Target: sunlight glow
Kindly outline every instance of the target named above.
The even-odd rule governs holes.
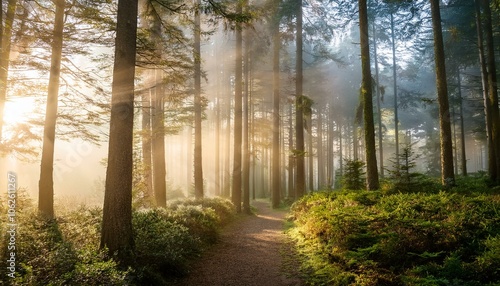
[[[30,114],[34,113],[35,105],[35,99],[28,97],[10,97],[9,99],[8,97],[5,105],[4,116],[3,120],[6,125],[12,126],[16,124],[25,122],[31,117]]]

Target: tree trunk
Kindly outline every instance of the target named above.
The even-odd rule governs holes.
[[[202,152],[202,110],[201,87],[201,46],[200,48],[201,38],[200,13],[201,0],[196,0],[194,36],[194,87],[195,91],[194,98],[194,142],[195,140],[194,149],[194,180],[195,198],[203,198],[204,194],[203,177]]]
[[[297,198],[295,187],[295,176],[294,178],[295,162],[296,162],[295,158],[292,154],[292,151],[294,147],[293,132],[293,107],[290,103],[289,108],[289,116],[288,149],[288,154],[290,154],[288,157],[288,193],[289,197],[293,200],[296,200]]]
[[[454,152],[454,174],[457,175],[458,175],[458,147],[457,142],[458,142],[457,138],[456,129],[456,119],[455,121],[456,115],[455,110],[455,106],[453,103],[451,107],[452,111],[451,118],[452,126],[453,144],[452,144]]]
[[[146,184],[146,195],[148,199],[148,202],[153,200],[154,196],[153,189],[152,164],[152,146],[151,141],[152,137],[151,126],[151,114],[152,110],[151,101],[151,92],[152,94],[151,87],[148,90],[142,93],[142,145],[143,161],[144,173]]]
[[[329,189],[334,186],[335,177],[334,162],[335,158],[334,153],[335,146],[334,141],[335,138],[334,133],[334,113],[333,106],[331,103],[328,105],[327,130],[327,170],[326,183]]]
[[[340,157],[339,170],[340,176],[343,176],[343,164],[344,166],[343,159],[344,161],[343,154],[343,142],[342,129],[342,125],[338,123],[337,127],[339,135],[339,159]]]
[[[165,152],[165,145],[164,118],[163,87],[161,81],[162,76],[158,75],[159,71],[155,70],[155,85],[152,97],[153,114],[152,123],[152,134],[153,132],[152,141],[153,163],[153,187],[155,195],[156,205],[158,207],[166,207],[166,175]]]
[[[44,133],[41,163],[41,170],[39,184],[39,203],[38,207],[40,213],[49,218],[54,218],[53,199],[54,194],[53,181],[54,149],[58,103],[58,99],[60,76],[60,70],[62,55],[65,4],[65,0],[55,0],[56,7],[52,43],[51,66],[49,80],[44,129]]]
[[[278,208],[280,203],[280,185],[281,181],[280,170],[280,69],[279,61],[280,57],[280,46],[281,48],[279,29],[279,23],[274,23],[273,46],[273,130],[273,153],[272,174],[272,208]]]
[[[255,134],[255,111],[254,113],[255,108],[253,104],[250,104],[249,109],[250,107],[250,142],[252,142],[251,147],[251,152],[250,156],[251,160],[250,164],[251,170],[251,189],[252,199],[255,200],[256,198],[256,161],[257,161],[256,157]],[[249,97],[249,102],[252,103],[252,92],[250,92]],[[251,77],[250,82],[250,86],[252,87],[253,85],[253,81]]]
[[[216,112],[215,133],[215,160],[214,164],[215,164],[214,168],[215,184],[215,196],[222,196],[221,187],[221,176],[220,167],[221,163],[220,158],[220,125],[222,124],[221,119],[220,112],[221,114],[220,107],[220,103],[218,91],[219,85],[219,80],[217,77],[217,91],[217,95],[215,103]],[[219,72],[216,73],[219,78]]]
[[[486,0],[483,0],[483,9],[485,17],[484,20],[485,34],[487,57],[488,81],[489,101],[491,105],[492,139],[495,152],[496,170],[496,182],[500,184],[500,115],[498,105],[498,91],[497,74],[495,58],[495,50],[493,33],[492,20],[490,5],[490,1]]]
[[[318,111],[318,120],[317,124],[318,136],[317,142],[318,174],[318,179],[317,183],[318,185],[318,189],[324,188],[325,186],[325,165],[323,155],[324,157],[323,136],[323,121],[321,109],[319,110]],[[332,146],[333,148],[333,143]]]
[[[224,80],[225,78],[225,91],[227,96],[226,109],[226,121],[225,148],[226,154],[225,152],[224,169],[224,188],[223,186],[224,197],[230,198],[231,188],[231,173],[232,175],[230,163],[231,155],[231,114],[231,97],[229,83],[229,78],[227,74],[227,70],[225,68]]]
[[[243,95],[243,147],[242,157],[243,161],[242,166],[243,199],[243,209],[245,213],[249,214],[251,213],[250,204],[250,162],[249,139],[249,90],[250,86],[249,84],[250,74],[249,76],[250,68],[250,34],[248,29],[245,29],[245,45],[244,68],[244,75],[245,89]],[[245,1],[244,5],[247,6],[247,1]]]
[[[394,29],[395,29],[394,25],[394,21],[393,12],[391,12],[391,30],[392,46],[393,68],[393,78],[394,102],[394,106],[395,138],[395,158],[399,158],[399,127],[398,108],[398,104],[397,81],[397,74],[396,57],[395,40]],[[400,169],[399,168],[399,160],[396,160],[396,170]]]
[[[366,164],[366,176],[367,190],[375,190],[379,188],[379,181],[377,168],[377,164],[375,140],[375,132],[373,114],[372,91],[372,81],[370,67],[370,57],[368,33],[368,24],[367,5],[366,0],[359,0],[360,35],[362,70],[362,85],[361,90],[363,102],[365,144]]]
[[[281,143],[280,148],[281,164],[280,168],[281,172],[281,187],[280,198],[286,198],[288,193],[287,176],[286,163],[287,155],[285,143],[285,130],[281,127],[285,124],[284,123],[280,118],[280,145]]]
[[[358,130],[358,124],[355,122],[354,121],[352,128],[352,143],[353,149],[352,147],[353,159],[355,160],[359,160],[359,153],[358,146],[359,148]]]
[[[461,82],[461,77],[460,70],[457,66],[458,91],[459,107],[460,118],[461,146],[461,170],[462,176],[467,176],[467,167],[466,148],[465,135],[464,120],[463,105],[463,101],[461,89],[462,89]]]
[[[449,106],[447,81],[445,63],[445,59],[442,32],[440,9],[439,4],[439,0],[431,0],[431,10],[433,26],[434,36],[435,67],[436,73],[436,81],[438,97],[439,109],[440,136],[441,158],[441,179],[443,186],[449,187],[455,184],[455,180],[453,162],[452,136],[451,131]]]
[[[232,201],[235,206],[238,213],[242,212],[241,211],[242,165],[242,94],[242,28],[240,23],[236,23],[236,51],[235,74],[235,104],[234,111],[235,109],[234,122],[234,151],[233,172]],[[241,13],[242,9],[242,5],[240,1],[237,8],[237,12]]]
[[[304,145],[304,128],[302,104],[303,90],[303,55],[302,22],[302,0],[297,0],[296,27],[296,96],[296,127],[295,125],[296,133],[296,166],[297,170],[296,183],[296,195],[298,199],[305,194],[305,171],[304,156],[305,152]]]
[[[481,69],[481,73],[483,92],[484,106],[487,137],[488,161],[488,173],[491,181],[497,181],[497,173],[496,154],[493,142],[492,127],[492,105],[490,101],[488,88],[488,73],[487,69],[485,56],[484,51],[483,38],[482,19],[481,21],[480,2],[482,0],[475,0],[475,5],[476,23],[478,42],[478,47],[479,57]]]
[[[119,261],[126,264],[132,255],[134,245],[132,229],[132,182],[133,160],[133,134],[134,112],[134,90],[136,47],[138,4],[137,0],[118,0],[117,23],[115,45],[115,56],[113,74],[109,143],[104,202],[100,249],[107,248],[110,254],[116,254]]]
[[[314,164],[313,145],[312,124],[312,116],[310,116],[310,119],[308,125],[308,154],[308,188],[311,193],[314,189]]]
[[[379,167],[380,175],[383,179],[384,175],[384,167],[383,144],[382,117],[381,110],[381,102],[380,85],[379,76],[378,57],[376,35],[376,27],[374,22],[373,27],[373,41],[374,51],[375,73],[376,87],[377,107],[378,117],[377,115],[378,123],[378,134],[379,156]],[[397,100],[396,83],[394,87],[395,93],[394,91],[395,99],[395,119],[397,116]],[[395,49],[393,44],[393,58],[395,59]],[[392,39],[394,44],[394,33],[392,33]],[[394,81],[397,79],[394,73]],[[393,20],[391,22],[393,29]],[[398,148],[397,149],[397,154],[399,153]],[[395,60],[393,63],[395,67]],[[392,20],[392,13],[391,15],[391,20]]]
[[[0,59],[0,141],[2,140],[3,132],[3,121],[7,90],[8,72],[9,68],[10,58],[12,31],[12,26],[14,21],[16,8],[17,4],[17,0],[8,0],[5,22],[3,26],[1,38],[2,38],[1,44]]]

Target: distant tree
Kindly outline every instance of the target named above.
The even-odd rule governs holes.
[[[372,78],[370,66],[370,57],[368,33],[369,28],[368,24],[367,5],[366,0],[359,0],[359,15],[360,37],[361,53],[362,75],[361,93],[363,104],[364,125],[365,139],[365,146],[367,174],[367,190],[375,190],[379,188],[379,181],[377,167],[375,140],[375,131],[373,114],[372,83]]]
[[[280,0],[275,5],[275,16],[271,18],[271,27],[273,43],[273,51],[272,55],[273,63],[273,128],[272,175],[272,207],[275,208],[279,207],[280,201],[280,192],[281,188],[280,185],[281,181],[280,170],[280,100],[280,52],[281,46],[278,11]]]
[[[437,93],[439,108],[440,142],[441,150],[441,179],[443,186],[451,186],[455,184],[455,180],[453,162],[453,154],[452,137],[450,121],[447,80],[446,73],[444,48],[441,23],[440,2],[439,0],[431,0],[431,9],[434,37],[434,51]]]
[[[151,103],[152,109],[152,151],[153,163],[152,161],[153,169],[153,188],[155,196],[156,206],[161,207],[166,207],[166,173],[165,150],[165,116],[164,93],[165,93],[163,79],[163,71],[158,69],[152,70],[154,81],[154,86],[152,89]],[[155,25],[158,26],[158,31],[161,24],[158,20]]]
[[[152,192],[154,195],[157,206],[165,206],[167,198],[165,144],[165,135],[178,133],[186,126],[192,126],[194,119],[194,107],[192,98],[194,90],[192,84],[194,77],[194,49],[186,49],[189,40],[185,34],[186,30],[194,27],[194,22],[185,22],[179,23],[176,19],[177,15],[183,13],[189,14],[192,6],[176,9],[175,3],[158,3],[145,0],[141,4],[141,26],[138,30],[137,65],[140,69],[142,103],[143,119],[143,142],[144,168],[140,169],[145,177],[151,177]],[[200,105],[202,109],[204,102],[200,99]],[[190,171],[194,164],[188,164]],[[188,176],[192,176],[192,172],[188,171]],[[149,171],[153,176],[148,175]]]
[[[44,124],[44,134],[42,151],[41,166],[39,185],[39,211],[45,216],[49,218],[54,218],[53,199],[54,193],[53,182],[54,148],[57,114],[61,63],[63,43],[64,15],[65,15],[65,0],[59,0],[55,1],[56,8],[55,13],[53,34],[51,64],[47,99],[45,123]]]
[[[151,100],[151,90],[148,90],[144,92],[143,91],[141,100],[142,102],[142,127],[142,133],[141,131],[142,139],[142,169],[145,182],[145,186],[146,190],[145,194],[150,200],[154,199],[153,187],[152,160],[152,146],[151,141],[152,137],[151,124],[151,115],[152,111]]]
[[[250,203],[250,156],[249,119],[250,77],[250,73],[252,60],[251,45],[252,38],[250,34],[250,30],[247,26],[244,30],[244,35],[245,51],[243,56],[244,66],[243,72],[244,76],[244,84],[242,115],[243,126],[242,160],[242,171],[243,211],[248,214],[251,214]],[[244,0],[243,4],[245,11],[249,9],[248,1]]]
[[[236,207],[237,212],[241,212],[242,186],[242,87],[243,58],[242,53],[242,27],[241,23],[236,23],[236,46],[235,69],[235,96],[234,119],[234,147],[233,174],[232,195],[231,193],[232,201]],[[242,13],[242,5],[241,1],[238,1],[237,6],[237,13]]]
[[[385,90],[380,84],[380,77],[378,59],[377,45],[376,36],[376,26],[374,22],[372,26],[373,34],[374,61],[375,71],[375,83],[377,103],[377,114],[378,136],[378,140],[380,172],[380,176],[383,177],[384,175],[384,169],[383,136],[383,131],[382,118],[381,105],[382,97],[384,96]],[[398,144],[396,142],[396,151]],[[395,134],[399,134],[396,131]]]
[[[7,91],[7,83],[9,67],[12,36],[12,30],[15,16],[16,12],[17,0],[8,0],[5,20],[2,26],[1,32],[0,57],[0,141],[2,140],[3,130],[3,120]],[[2,15],[3,13],[3,5],[2,7]]]
[[[297,0],[296,15],[296,77],[295,75],[296,87],[295,93],[296,101],[296,116],[295,120],[296,146],[295,150],[296,156],[296,182],[295,186],[296,190],[296,197],[299,198],[305,194],[305,185],[306,181],[305,174],[305,161],[304,126],[304,119],[302,106],[303,96],[303,21],[302,0]]]
[[[133,134],[134,112],[134,87],[136,56],[137,21],[138,11],[138,0],[119,0],[118,4],[113,75],[111,110],[108,157],[108,164],[106,174],[105,192],[100,247],[102,249],[107,248],[110,254],[115,255],[123,263],[129,262],[130,257],[133,252],[134,244],[132,229],[132,183],[133,161]]]

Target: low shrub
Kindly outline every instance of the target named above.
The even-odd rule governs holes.
[[[207,199],[195,201],[185,201],[174,206],[166,208],[135,211],[133,215],[133,223],[136,260],[128,269],[124,269],[106,255],[106,250],[99,250],[102,213],[101,208],[90,208],[83,206],[75,210],[60,210],[55,220],[48,220],[38,215],[34,206],[28,201],[18,208],[16,214],[16,277],[9,281],[15,285],[169,285],[171,278],[187,273],[189,261],[197,257],[205,246],[216,241],[217,231],[224,222],[228,222],[234,213],[234,208],[230,202],[220,199]],[[8,256],[7,250],[8,238],[5,234],[6,216],[1,216],[2,234],[0,257],[4,262]],[[7,276],[7,267],[1,267],[0,273],[3,280]],[[6,208],[0,204],[0,209]]]
[[[135,243],[136,259],[136,263],[138,271],[136,275],[138,282],[150,284],[163,284],[163,277],[183,275],[186,270],[187,261],[200,252],[200,243],[199,239],[191,235],[188,228],[181,224],[171,220],[172,216],[170,211],[163,209],[153,209],[134,213],[133,218],[133,226]]]
[[[61,214],[56,220],[48,220],[38,215],[36,210],[31,206],[19,210],[16,214],[17,223],[16,236],[16,276],[11,282],[16,285],[124,285],[129,271],[117,269],[117,263],[106,257],[103,252],[98,250],[100,223],[102,215],[101,210],[82,208]],[[6,236],[2,242],[2,261],[7,255]],[[3,267],[0,271],[1,277],[8,277]]]
[[[223,225],[227,223],[235,216],[236,210],[233,204],[229,200],[221,198],[205,198],[203,199],[193,199],[179,200],[169,203],[169,208],[176,209],[180,206],[201,206],[204,208],[208,208],[213,209],[215,213],[218,217],[221,224]]]
[[[409,193],[387,194],[380,192],[357,191],[355,192],[336,192],[316,193],[298,200],[292,207],[291,219],[295,222],[295,227],[289,230],[289,235],[296,241],[298,249],[304,255],[304,268],[312,285],[498,285],[500,281],[499,261],[500,253],[500,218],[498,214],[500,203],[500,195],[450,193],[449,192],[429,193]]]

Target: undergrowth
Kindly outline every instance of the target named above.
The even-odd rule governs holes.
[[[500,285],[500,195],[488,189],[483,181],[477,178],[461,178],[459,186],[447,192],[391,193],[380,191],[375,192],[359,191],[336,191],[316,193],[303,197],[292,206],[290,218],[295,225],[287,232],[295,242],[303,261],[302,265],[309,285],[479,285]]]
[[[188,262],[199,256],[203,249],[217,240],[218,230],[234,216],[234,208],[229,201],[221,199],[204,199],[202,200],[187,200],[176,202],[169,207],[135,211],[133,215],[133,223],[135,246],[135,261],[131,267],[124,269],[106,255],[106,251],[99,249],[102,209],[83,206],[75,210],[59,210],[56,220],[46,220],[38,215],[32,203],[28,200],[19,203],[16,210],[17,229],[16,238],[16,278],[7,277],[8,268],[4,267],[0,269],[0,284],[6,283],[14,285],[168,285],[171,280],[188,272],[189,268]],[[5,234],[6,216],[2,216],[2,237],[0,253],[2,261],[7,261],[7,238]],[[0,205],[0,213],[6,213],[5,206]]]

